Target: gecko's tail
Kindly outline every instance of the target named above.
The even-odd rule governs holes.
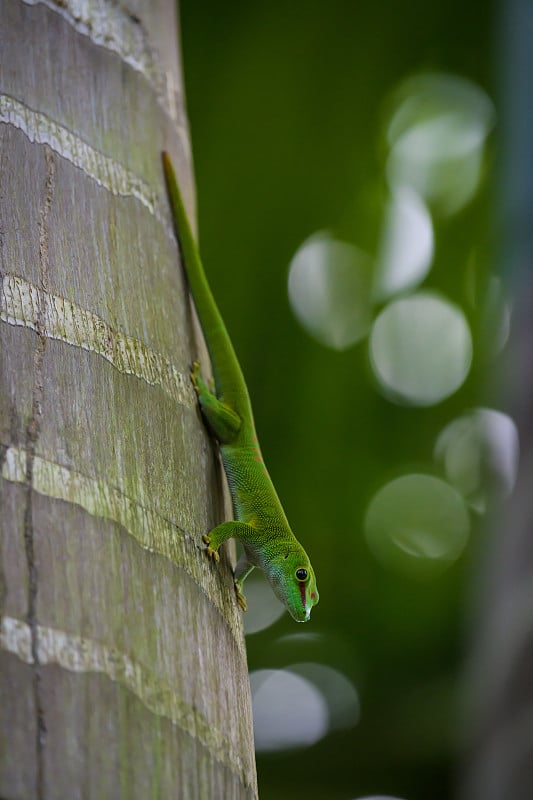
[[[162,163],[173,216],[176,235],[181,252],[183,263],[211,360],[218,396],[231,403],[239,413],[248,410],[249,401],[246,387],[238,361],[221,315],[211,292],[199,253],[190,225],[169,153],[162,151]]]

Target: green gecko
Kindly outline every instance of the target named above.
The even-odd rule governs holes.
[[[167,153],[162,153],[163,165],[178,240],[187,277],[212,364],[215,391],[210,390],[202,378],[198,361],[193,364],[191,376],[203,417],[209,430],[218,443],[230,491],[235,519],[220,524],[203,537],[209,557],[218,562],[220,544],[233,537],[241,541],[244,551],[235,571],[235,587],[237,602],[242,609],[247,610],[242,584],[255,567],[263,570],[274,592],[297,622],[308,621],[313,607],[319,599],[314,572],[307,554],[292,532],[263,460],[257,438],[248,390],[230,338],[211,292],[188,220],[171,161]]]

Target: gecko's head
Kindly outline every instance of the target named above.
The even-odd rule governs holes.
[[[268,576],[275,593],[286,607],[293,618],[298,622],[309,622],[312,607],[318,603],[319,598],[314,571],[304,550],[298,550],[284,555],[276,561],[275,565]]]

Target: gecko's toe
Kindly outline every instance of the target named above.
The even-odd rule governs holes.
[[[220,558],[219,553],[215,549],[210,546],[211,542],[211,538],[207,533],[202,536],[203,543],[207,544],[206,553],[208,557],[212,559],[217,563],[219,562]]]
[[[209,546],[208,545],[206,552],[208,556],[209,557],[213,559],[216,563],[218,563],[220,559],[219,553],[215,550]]]
[[[247,604],[246,599],[239,586],[235,581],[235,590],[237,603],[241,609],[245,612],[247,611]]]
[[[196,390],[198,387],[198,380],[200,373],[200,365],[199,361],[195,360],[192,364],[190,373],[190,377],[194,387]]]

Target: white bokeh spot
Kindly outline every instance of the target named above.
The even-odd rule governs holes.
[[[247,602],[248,611],[244,616],[244,630],[246,635],[252,634],[265,629],[275,623],[284,613],[286,609],[274,594],[270,585],[261,571],[256,569],[244,582],[244,592]]]
[[[371,500],[366,513],[364,527],[368,545],[375,557],[385,566],[406,574],[428,576],[441,572],[459,558],[468,540],[470,528],[470,521],[464,500],[457,490],[444,481],[431,475],[413,473],[399,477],[382,487]]]
[[[429,73],[410,78],[401,85],[397,93],[397,104],[388,128],[390,150],[387,173],[391,187],[409,185],[419,193],[438,214],[450,215],[460,210],[475,194],[481,178],[485,141],[493,127],[495,118],[494,106],[485,92],[477,85],[461,77],[443,73]]]
[[[377,260],[373,294],[375,300],[380,301],[396,293],[418,285],[426,276],[430,268],[433,257],[434,241],[432,220],[424,201],[416,191],[408,186],[396,186],[393,190],[386,212]]]
[[[288,285],[289,300],[294,313],[303,327],[321,343],[336,350],[346,349],[367,335],[371,322],[371,262],[369,257],[355,246],[335,239],[326,233],[317,233],[304,242],[293,257],[289,268]]]
[[[428,406],[438,403],[456,391],[464,382],[470,369],[472,358],[472,342],[469,327],[461,309],[449,301],[427,290],[392,302],[380,313],[373,326],[369,343],[371,365],[380,386],[391,399],[418,406]]]
[[[327,704],[321,692],[309,681],[287,670],[258,670],[250,673],[254,727],[255,748],[259,752],[277,751],[293,748],[310,746],[319,740],[327,733],[329,726],[329,717]]]
[[[465,496],[472,508],[481,513],[486,511],[491,501],[505,498],[511,493],[517,478],[519,454],[519,442],[518,431],[514,422],[510,417],[502,412],[491,409],[478,408],[454,420],[446,426],[437,439],[434,453],[436,460],[442,464],[446,478]]]

